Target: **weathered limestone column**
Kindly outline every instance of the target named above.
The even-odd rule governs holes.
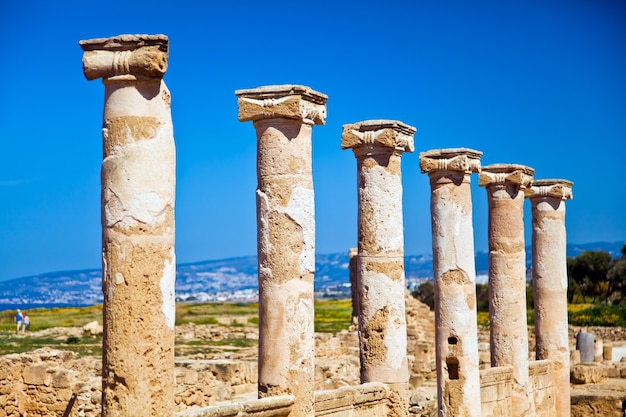
[[[470,182],[471,172],[479,172],[481,152],[463,148],[428,151],[420,154],[420,165],[422,173],[428,173],[431,185],[431,202],[433,258],[435,289],[435,312],[436,358],[438,389],[438,416],[481,416],[479,362],[478,351],[476,309],[475,269]]]
[[[102,197],[104,328],[103,340],[102,399],[103,416],[172,416],[174,408],[174,340],[175,305],[174,294],[175,272],[174,237],[175,153],[170,106],[170,94],[162,79],[167,67],[168,39],[163,35],[123,35],[111,38],[82,41],[84,74],[88,80],[102,78],[105,88],[105,99],[102,134],[103,138]]]
[[[357,276],[357,272],[358,248],[350,248],[349,253],[349,276],[351,287],[352,313],[351,321],[350,330],[357,331],[358,329],[358,321],[360,314],[360,305],[358,285]]]
[[[324,124],[326,113],[326,96],[307,87],[294,85],[279,85],[237,91],[240,121],[253,121],[257,136],[257,172],[258,178],[257,201],[259,294],[259,398],[287,394],[295,395],[294,416],[314,416],[314,324],[313,284],[315,260],[314,196],[312,178],[311,133],[313,124]]]
[[[533,286],[535,314],[536,360],[551,360],[554,365],[557,416],[570,416],[570,393],[569,344],[567,306],[567,282],[565,211],[565,201],[572,198],[572,182],[565,180],[535,180],[527,195],[531,202],[533,231],[532,238],[532,254]]]
[[[407,340],[405,306],[404,243],[402,207],[401,153],[414,151],[413,137],[415,128],[393,120],[372,120],[343,126],[342,149],[352,149],[357,159],[358,213],[358,242],[357,281],[360,304],[359,328],[361,371],[361,382],[408,383]]]
[[[489,286],[491,367],[498,367],[511,365],[513,370],[512,402],[513,416],[527,416],[531,414],[531,405],[528,364],[528,336],[526,302],[526,263],[524,233],[524,192],[531,184],[534,173],[533,169],[525,166],[512,164],[494,164],[482,168],[479,178],[479,185],[486,187],[488,202]]]

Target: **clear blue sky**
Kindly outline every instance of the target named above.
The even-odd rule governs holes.
[[[568,243],[626,240],[626,3],[622,1],[412,1],[218,2],[198,1],[64,2],[3,0],[0,5],[2,103],[0,109],[0,280],[52,271],[100,267],[100,205],[101,123],[104,89],[100,81],[87,82],[82,75],[80,40],[129,33],[167,34],[170,39],[170,58],[165,80],[171,91],[177,158],[176,244],[179,263],[256,254],[255,173],[256,140],[252,123],[238,123],[234,90],[272,84],[302,84],[329,95],[327,125],[314,127],[313,141],[318,253],[345,252],[356,245],[356,162],[352,152],[340,150],[341,125],[369,119],[398,119],[417,128],[415,153],[403,155],[405,253],[410,254],[431,253],[428,177],[419,172],[418,152],[447,147],[470,147],[484,152],[482,163],[520,163],[536,168],[536,178],[564,178],[574,181],[574,199],[567,204]],[[475,249],[487,250],[486,193],[473,177]],[[526,224],[527,240],[530,244],[530,216],[527,209]]]

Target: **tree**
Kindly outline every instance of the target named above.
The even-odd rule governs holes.
[[[578,282],[574,277],[574,272],[577,263],[575,258],[571,257],[567,257],[567,264],[568,286],[567,291],[568,303],[572,304],[575,302],[577,295],[581,302],[585,303],[584,302],[584,297],[581,291],[580,286]]]
[[[608,303],[609,284],[608,286],[607,276],[611,263],[611,257],[609,253],[601,250],[595,251],[584,251],[575,258],[568,267],[568,271],[571,273],[571,277],[579,287],[583,300],[587,297],[593,297],[593,302],[596,302],[598,298]]]
[[[607,299],[615,298],[612,300],[616,304],[622,303],[626,297],[626,244],[624,244],[621,249],[622,256],[619,258],[612,259],[611,265],[607,273],[608,288],[607,293]]]
[[[411,292],[411,295],[430,307],[431,310],[434,309],[434,287],[433,282],[427,281],[420,284],[415,290]]]

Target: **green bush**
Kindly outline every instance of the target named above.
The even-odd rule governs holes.
[[[582,308],[578,306],[575,307],[571,306],[568,309],[568,318],[569,324],[577,326],[609,326],[626,327],[626,305],[588,305]]]
[[[66,339],[66,343],[69,344],[79,344],[80,342],[80,338],[76,336],[70,336]]]

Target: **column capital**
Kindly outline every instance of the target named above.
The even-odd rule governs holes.
[[[522,188],[527,188],[532,184],[534,173],[534,169],[523,165],[513,164],[494,164],[482,167],[479,176],[479,186],[484,186],[488,187],[492,185],[513,185]]]
[[[551,197],[563,200],[568,200],[573,198],[572,189],[573,182],[562,179],[545,179],[543,180],[537,180],[533,181],[532,186],[526,190],[525,196],[530,199],[542,197]]]
[[[413,136],[417,130],[413,127],[405,124],[399,121],[391,120],[369,120],[351,124],[343,125],[342,141],[341,145],[342,149],[352,148],[354,150],[362,146],[369,146],[376,145],[404,152],[414,152],[414,141]]]
[[[167,69],[168,59],[168,36],[158,34],[156,35],[121,35],[113,37],[82,40],[78,43],[84,51],[83,58],[83,69],[85,77],[90,81],[98,78],[109,79],[135,80],[141,78],[162,78]]]
[[[308,124],[324,124],[326,116],[326,106],[327,96],[311,89],[310,87],[298,85],[271,85],[250,89],[236,90],[235,94],[238,98],[238,106],[239,110],[238,117],[239,121],[255,121],[263,119],[278,118],[299,119]]]
[[[440,171],[457,171],[464,172],[468,174],[474,172],[481,172],[480,159],[483,152],[465,148],[450,148],[448,149],[432,150],[420,153],[420,166],[421,172],[429,174]]]

